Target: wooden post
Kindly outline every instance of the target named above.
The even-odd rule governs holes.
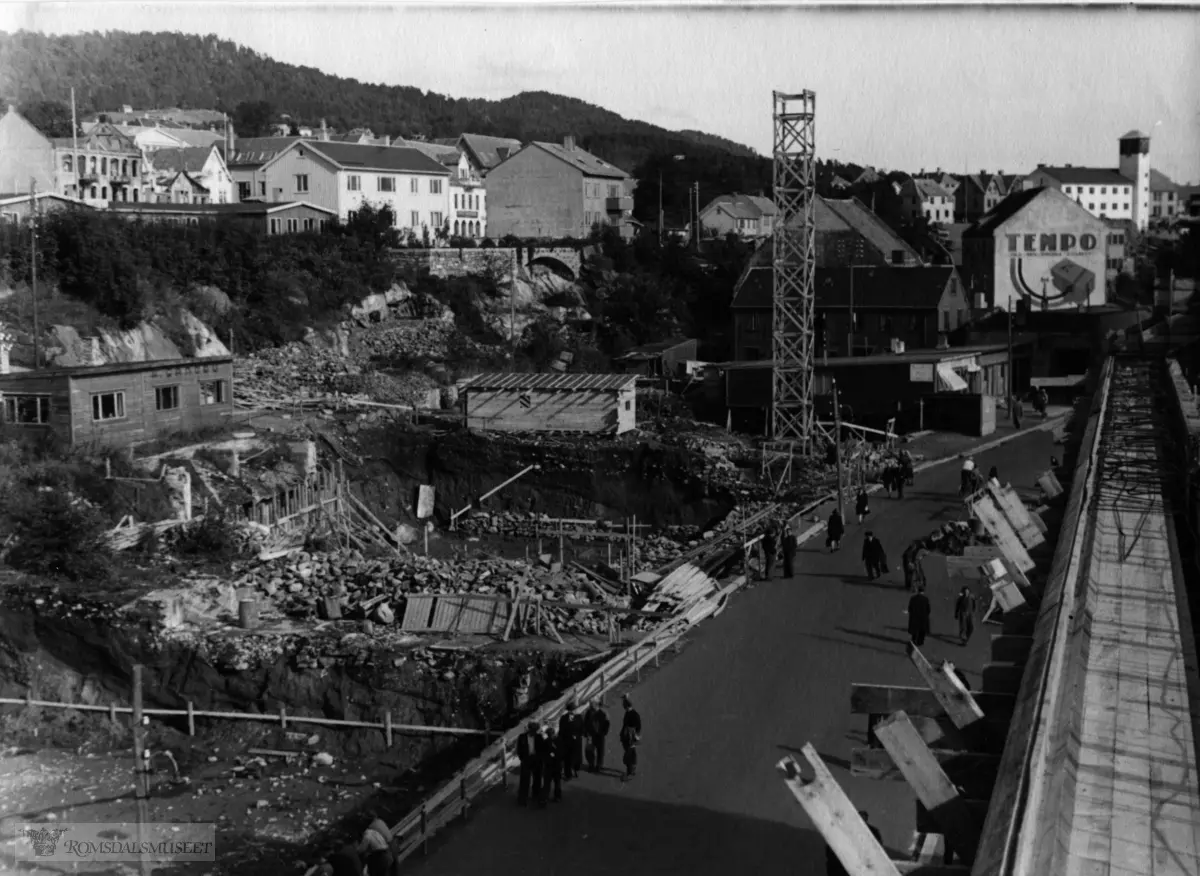
[[[143,668],[141,664],[134,664],[133,669],[133,705],[132,709],[133,727],[133,738],[135,762],[134,766],[135,776],[135,790],[137,798],[144,799],[147,795],[145,764],[145,729],[143,723]]]
[[[637,573],[637,515],[633,515],[633,523],[630,535],[630,590],[632,590],[632,579]]]
[[[612,542],[610,539],[607,543],[607,564],[611,569],[612,565]]]
[[[187,709],[188,731],[189,736],[195,736],[195,724],[194,707],[193,702],[189,700],[187,703]]]
[[[422,839],[423,854],[428,854],[428,841],[429,839],[427,827],[427,805],[422,803],[420,815],[420,823]]]
[[[386,743],[388,748],[391,749],[393,744],[393,733],[392,718],[390,710],[387,710],[384,717]]]
[[[982,720],[984,713],[971,694],[954,673],[953,663],[944,662],[939,670],[935,670],[919,649],[909,643],[908,651],[910,659],[957,729],[962,730]]]
[[[424,552],[428,557],[429,551],[429,529],[427,521],[423,527],[424,545]]]
[[[802,777],[797,760],[790,755],[779,762],[778,767],[788,788],[800,804],[848,873],[884,876],[899,876],[898,869],[858,813],[856,808],[840,787],[812,745],[806,743],[801,752],[812,768],[814,775],[810,781]]]
[[[109,718],[111,723],[115,725],[117,720],[117,715],[116,706],[115,702],[110,702],[109,707]]]
[[[563,525],[561,518],[560,518],[558,526],[559,554],[559,561],[565,569],[565,543]]]
[[[947,841],[969,866],[973,862],[980,838],[979,828],[958,791],[946,775],[905,712],[899,710],[874,727],[876,736],[884,746],[922,804],[942,829]]]
[[[281,729],[286,730],[287,722],[286,710],[285,706],[281,705],[279,709],[279,714],[281,726]]]

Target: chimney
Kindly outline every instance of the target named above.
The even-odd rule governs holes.
[[[563,140],[563,146],[566,151],[575,151],[575,139],[573,135],[566,135]]]
[[[321,120],[321,132],[320,139],[323,141],[329,141],[329,133],[326,125],[326,121],[323,117]]]
[[[392,139],[390,135],[384,135],[384,146],[392,146]]]
[[[12,336],[0,324],[0,375],[11,373],[10,354],[14,345]]]

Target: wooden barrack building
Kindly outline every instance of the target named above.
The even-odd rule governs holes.
[[[462,383],[467,427],[474,430],[546,432],[551,431],[621,434],[636,428],[636,375],[614,374],[508,373],[484,373],[468,379]]]

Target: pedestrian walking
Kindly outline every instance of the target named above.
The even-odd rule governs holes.
[[[910,599],[908,605],[908,629],[912,644],[918,647],[922,647],[930,631],[930,625],[931,607],[929,599],[925,594],[924,584],[918,584],[917,591]]]
[[[783,574],[785,578],[791,579],[795,574],[794,564],[796,554],[798,547],[798,537],[793,527],[789,526],[785,530],[782,540]]]
[[[1014,396],[1012,400],[1012,416],[1014,428],[1020,431],[1021,427],[1021,419],[1023,415],[1023,406],[1019,397]]]
[[[623,724],[619,736],[620,742],[624,751],[624,758],[625,774],[622,780],[628,780],[635,776],[638,762],[637,751],[642,731],[642,721],[629,696],[625,694],[622,699],[624,710]]]
[[[840,547],[840,542],[844,534],[845,528],[840,508],[835,508],[830,515],[827,526],[827,546],[833,551],[837,551]]]
[[[848,872],[842,865],[834,849],[826,844],[826,876],[849,876]],[[882,838],[880,830],[869,822],[869,814],[865,811],[859,811],[858,813],[877,841],[882,845]]]
[[[770,526],[764,529],[761,542],[763,554],[763,580],[769,580],[772,574],[777,548],[777,542],[776,535],[772,527]]]
[[[856,498],[856,514],[860,525],[863,524],[870,511],[869,506],[869,497],[866,489],[861,486]]]
[[[582,719],[577,710],[577,704],[571,700],[566,706],[564,714],[560,717],[557,736],[562,764],[562,777],[565,782],[577,776],[582,765]]]
[[[977,604],[976,598],[968,586],[963,586],[956,600],[954,610],[955,618],[958,622],[960,644],[965,646],[973,634],[975,622],[975,616]]]
[[[868,531],[865,535],[862,553],[862,559],[865,565],[868,579],[873,581],[887,572],[887,558],[882,544],[872,531]]]
[[[906,486],[910,486],[914,485],[915,475],[912,457],[908,450],[900,450],[900,460],[901,478]]]
[[[594,700],[589,705],[584,717],[584,731],[586,738],[586,755],[589,770],[594,773],[604,770],[606,739],[610,729],[610,719],[600,700]]]
[[[973,457],[967,457],[964,461],[961,471],[960,492],[961,495],[967,495],[974,491],[974,483],[976,475],[975,469],[976,467]]]
[[[548,724],[544,727],[545,755],[543,763],[544,776],[543,774],[542,803],[553,792],[553,802],[562,802],[562,783],[566,752],[561,737],[557,735],[553,726]]]
[[[536,800],[540,797],[542,773],[539,758],[543,744],[539,738],[538,725],[531,721],[527,726],[526,731],[519,736],[517,742],[517,754],[519,765],[519,773],[517,803],[526,807],[531,796]]]
[[[879,476],[880,482],[888,498],[891,498],[895,477],[895,469],[889,462],[881,471]]]
[[[902,500],[904,498],[905,478],[903,468],[900,464],[893,469],[894,473],[893,479],[897,495],[897,498]]]
[[[902,569],[904,574],[905,588],[909,591],[913,591],[916,574],[916,555],[919,548],[919,542],[914,542],[902,553]]]

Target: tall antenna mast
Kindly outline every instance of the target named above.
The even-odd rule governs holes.
[[[777,491],[790,479],[792,458],[796,449],[806,456],[813,452],[815,422],[813,396],[815,233],[815,93],[807,90],[794,95],[774,91],[774,198],[779,212],[773,247],[773,364],[771,426],[772,444],[764,447],[764,470],[769,470]]]

